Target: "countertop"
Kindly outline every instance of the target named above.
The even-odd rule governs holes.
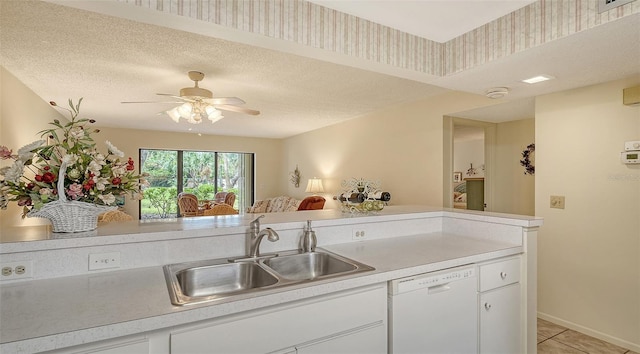
[[[234,215],[121,222],[100,225],[97,230],[78,233],[53,233],[50,226],[37,226],[15,227],[0,226],[0,254],[104,245],[167,240],[178,238],[182,236],[207,236],[239,233],[244,234],[250,222],[261,214],[266,216],[260,221],[263,226],[277,224],[279,229],[300,229],[306,220],[313,220],[315,226],[358,224],[366,220],[384,221],[409,219],[418,217],[451,217],[459,219],[497,223],[526,227],[536,227],[542,225],[542,219],[537,217],[507,214],[414,205],[415,206],[388,206],[382,211],[370,214],[355,214],[343,213],[339,210],[331,209],[295,212]]]
[[[427,234],[330,245],[322,248],[375,267],[374,271],[348,276],[297,285],[285,288],[229,298],[222,301],[192,306],[173,306],[170,301],[161,266],[14,283],[0,287],[0,311],[2,318],[0,337],[0,352],[28,352],[53,349],[155,330],[255,309],[387,281],[416,274],[522,253],[523,247],[503,242],[436,232]]]

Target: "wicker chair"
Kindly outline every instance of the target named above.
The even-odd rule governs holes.
[[[225,203],[225,199],[228,193],[229,192],[217,192],[214,197],[213,203],[216,204],[220,204]]]
[[[198,201],[197,197],[193,194],[187,193],[180,193],[178,196],[178,205],[180,210],[180,214],[186,217],[199,216],[203,216],[203,210],[199,209]]]
[[[98,216],[98,222],[100,223],[115,222],[125,221],[129,221],[133,220],[132,216],[122,211],[118,210],[113,210],[102,214]]]
[[[218,205],[214,205],[211,209],[205,210],[204,211],[204,215],[206,216],[221,215],[232,215],[239,214],[239,211],[235,209],[231,206],[227,204],[216,204]]]
[[[235,193],[231,192],[230,192],[226,194],[225,198],[224,203],[233,207],[235,202],[236,197]]]

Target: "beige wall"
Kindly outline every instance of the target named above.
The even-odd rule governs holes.
[[[49,127],[48,123],[56,119],[63,120],[67,118],[61,114],[27,87],[3,67],[0,66],[0,145],[4,145],[16,152],[19,148],[41,138],[38,132]],[[29,225],[48,224],[47,220],[36,218],[21,220],[22,208],[11,202],[7,209],[0,211],[0,226],[13,225],[25,226]],[[9,165],[14,160],[0,160],[0,166]]]
[[[451,92],[412,103],[392,107],[341,123],[286,139],[284,148],[285,154],[284,165],[285,171],[292,172],[298,164],[302,176],[300,189],[288,183],[286,193],[296,197],[303,197],[307,179],[315,176],[323,179],[325,190],[324,196],[329,200],[324,208],[338,208],[338,204],[330,198],[341,191],[340,185],[341,181],[352,177],[379,180],[384,190],[392,194],[391,204],[418,204],[442,206],[443,198],[443,116],[447,114],[470,109],[493,103],[485,97],[458,92]]]
[[[605,337],[615,343],[640,348],[640,165],[624,165],[619,161],[624,141],[640,139],[640,108],[622,105],[622,89],[640,83],[640,77],[622,80],[538,97],[536,101],[536,215],[544,218],[544,224],[539,233],[539,280],[538,309],[543,316],[600,337]],[[566,195],[566,209],[549,209],[549,195]]]
[[[496,124],[496,140],[494,149],[495,159],[492,182],[494,186],[494,194],[492,211],[524,215],[535,215],[535,175],[524,175],[524,169],[519,162],[522,158],[522,151],[535,140],[535,119],[526,119]]]

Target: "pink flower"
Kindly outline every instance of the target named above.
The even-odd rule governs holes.
[[[72,183],[69,187],[67,191],[67,194],[71,199],[76,200],[83,196],[83,187],[82,185],[77,183]]]
[[[21,206],[30,206],[32,205],[32,201],[30,197],[26,197],[20,197],[18,200],[18,205]]]
[[[8,159],[12,157],[12,150],[10,150],[5,146],[0,146],[0,158],[3,159]]]

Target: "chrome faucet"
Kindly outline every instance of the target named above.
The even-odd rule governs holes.
[[[279,236],[276,231],[268,227],[260,231],[260,219],[266,215],[262,215],[253,220],[250,224],[249,247],[249,257],[254,258],[260,257],[259,247],[263,237],[266,236],[269,241],[274,242],[279,240]]]
[[[311,220],[307,220],[307,224],[304,229],[302,238],[301,242],[302,244],[301,248],[303,252],[314,252],[317,244],[317,239],[315,233],[312,229],[311,224]]]

